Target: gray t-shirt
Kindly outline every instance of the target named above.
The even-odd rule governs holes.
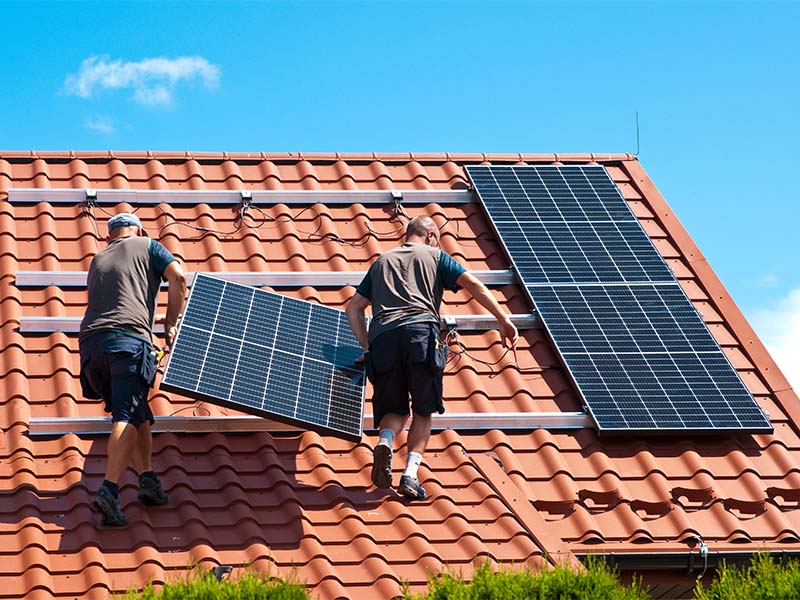
[[[94,257],[89,270],[87,283],[88,293],[88,306],[80,328],[80,337],[102,330],[113,330],[137,336],[151,343],[152,331],[157,296],[166,266],[176,258],[157,241],[144,237],[130,236],[115,239]]]
[[[466,270],[447,253],[439,249],[419,243],[406,243],[381,255],[372,265],[357,289],[358,293],[371,301],[373,309],[373,316],[369,329],[369,341],[371,342],[382,333],[409,323],[440,322],[439,308],[444,290],[458,291],[456,280]]]

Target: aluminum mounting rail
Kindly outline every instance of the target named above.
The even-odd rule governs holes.
[[[21,333],[37,334],[58,332],[67,333],[78,333],[82,317],[29,317],[23,316],[20,320],[20,325],[19,329]],[[454,326],[458,331],[482,331],[498,329],[498,323],[492,315],[448,315],[442,317],[442,328],[447,329]],[[512,321],[519,330],[535,329],[542,329],[542,324],[538,314],[532,313],[530,314],[517,314],[511,315]],[[163,325],[156,324],[153,332],[161,336],[163,332]]]
[[[367,271],[303,271],[281,272],[251,272],[215,272],[209,274],[231,282],[255,286],[269,286],[274,288],[307,286],[316,287],[333,287],[358,286]],[[56,286],[62,288],[78,287],[86,288],[87,271],[17,271],[14,284],[18,287],[39,287]],[[487,286],[499,286],[519,283],[513,271],[509,270],[476,270],[470,272]],[[191,287],[195,273],[187,273],[188,283]]]
[[[114,204],[125,202],[133,205],[156,204],[164,203],[172,205],[195,205],[199,204],[222,205],[239,204],[243,202],[264,205],[282,204],[291,205],[304,204],[346,205],[357,204],[384,204],[398,202],[405,204],[467,204],[475,201],[472,191],[465,189],[437,190],[239,190],[152,190],[79,188],[67,189],[33,188],[12,188],[7,191],[10,203],[28,203],[47,202],[53,204],[73,204],[77,203]]]
[[[529,430],[533,429],[568,430],[595,427],[588,414],[580,412],[546,413],[527,412],[523,413],[449,413],[433,415],[432,430],[439,431],[448,429],[459,430],[487,431],[495,429],[510,430]],[[154,433],[264,432],[304,431],[296,427],[253,416],[204,417],[192,416],[155,417]],[[93,417],[89,418],[31,418],[29,424],[29,433],[33,436],[55,436],[69,434],[85,435],[110,434],[112,424],[109,417]],[[373,432],[371,413],[364,416],[364,431]]]

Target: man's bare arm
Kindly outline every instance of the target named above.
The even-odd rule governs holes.
[[[353,294],[346,308],[346,313],[349,325],[354,335],[364,351],[368,351],[368,337],[365,312],[367,307],[371,301],[357,292]]]
[[[463,272],[456,281],[456,284],[464,288],[474,299],[491,313],[499,322],[501,336],[504,340],[505,347],[513,347],[517,344],[518,338],[518,333],[517,329],[511,321],[509,316],[502,308],[488,289],[475,276],[468,272]]]
[[[179,262],[176,260],[169,263],[164,272],[164,278],[168,283],[168,297],[167,312],[164,323],[165,331],[165,338],[167,346],[171,347],[176,332],[177,322],[180,315],[184,307],[187,291],[187,281],[186,276]]]

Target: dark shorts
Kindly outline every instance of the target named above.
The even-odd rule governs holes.
[[[138,428],[143,422],[148,421],[153,425],[154,419],[148,403],[148,395],[154,379],[157,363],[153,347],[145,341],[115,331],[102,331],[80,339],[80,379],[83,396],[92,399],[103,399],[105,403],[105,411],[111,413],[113,422],[126,422]]]
[[[386,413],[409,415],[409,393],[411,397],[411,408],[415,413],[426,416],[435,412],[444,413],[442,394],[442,379],[447,356],[447,347],[440,342],[440,329],[438,324],[424,323],[401,326],[379,335],[371,344],[366,359],[366,370],[374,389],[372,402],[375,428],[379,427],[380,420]]]

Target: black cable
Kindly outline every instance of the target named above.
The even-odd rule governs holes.
[[[445,342],[450,349],[450,355],[448,359],[449,368],[448,372],[453,372],[461,360],[464,355],[473,361],[488,367],[491,372],[489,377],[493,378],[500,374],[500,371],[496,371],[494,367],[502,361],[512,351],[514,359],[513,363],[519,373],[524,374],[537,374],[556,367],[551,365],[546,365],[535,368],[524,369],[520,367],[516,352],[516,347],[507,347],[502,354],[497,360],[492,362],[481,359],[471,354],[460,340],[456,329],[450,329],[447,334]],[[452,348],[453,344],[457,346],[457,351]]]
[[[99,232],[99,228],[97,224],[97,219],[92,210],[92,205],[83,205],[83,212],[85,212],[91,220],[96,236],[94,237],[96,246],[99,253],[100,248],[100,244],[101,236]]]
[[[158,240],[162,237],[164,230],[169,227],[174,225],[186,227],[202,233],[195,238],[187,238],[192,241],[196,241],[202,239],[207,235],[211,233],[224,237],[233,235],[241,230],[244,226],[244,220],[248,206],[242,205],[238,208],[238,213],[234,220],[235,228],[230,231],[225,231],[213,228],[201,226],[178,220],[160,206],[161,216],[172,218],[172,221],[166,223],[159,228],[158,235]]]
[[[177,219],[160,206],[160,216],[168,220],[158,228],[157,239],[161,239],[166,229],[173,226],[183,227],[199,232],[199,236],[187,239],[193,242],[202,239],[210,233],[223,237],[233,236],[244,228],[257,230],[269,223],[295,223],[307,212],[313,212],[312,221],[316,221],[316,227],[310,231],[297,227],[298,232],[305,235],[309,242],[323,243],[331,241],[356,248],[365,247],[371,237],[382,238],[395,237],[406,229],[401,219],[410,220],[410,217],[399,202],[395,202],[389,222],[401,222],[400,226],[390,231],[380,231],[373,228],[367,220],[365,224],[366,232],[356,239],[347,239],[332,233],[319,234],[323,224],[323,215],[313,206],[304,207],[295,215],[284,217],[273,217],[257,206],[247,203],[240,205],[233,222],[235,226],[230,230],[225,230],[197,225]],[[114,214],[97,205],[89,205],[83,208],[93,220],[95,230],[99,240],[100,236],[96,218],[91,209],[95,206],[107,216],[113,218]],[[136,213],[144,205],[134,206],[132,213]],[[252,214],[251,209],[255,210],[260,216],[259,218]]]
[[[200,416],[211,416],[211,411],[203,405],[206,404],[201,401],[191,406],[187,406],[177,410],[170,414],[169,416],[175,416],[183,412],[188,410],[192,410],[192,417]],[[199,413],[202,409],[205,413],[204,415],[200,415]]]

